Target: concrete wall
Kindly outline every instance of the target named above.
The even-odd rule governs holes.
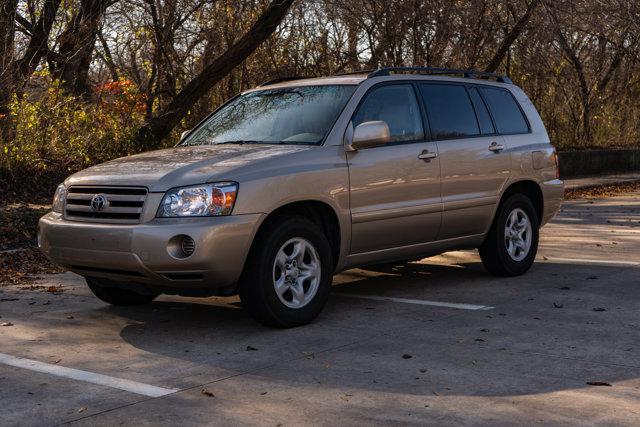
[[[613,149],[609,150],[594,150],[574,151],[558,152],[559,159],[560,173],[562,178],[574,178],[613,174],[621,174],[638,173],[640,176],[640,149]]]

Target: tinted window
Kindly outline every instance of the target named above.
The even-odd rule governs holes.
[[[483,96],[487,102],[493,116],[498,132],[506,134],[521,133],[527,133],[529,130],[527,123],[513,96],[507,90],[484,87],[480,89]]]
[[[357,86],[321,86],[291,87],[277,89],[268,89],[246,93],[234,99],[220,109],[183,141],[182,145],[202,145],[243,141],[248,141],[256,143],[319,144],[331,128],[337,117],[355,90]]]
[[[386,122],[389,127],[392,142],[420,140],[424,139],[424,134],[421,115],[415,94],[411,85],[386,85],[372,89],[360,106],[353,119],[354,128],[363,122],[380,120]]]
[[[481,97],[476,88],[472,87],[468,88],[468,92],[473,104],[480,127],[481,134],[491,134],[496,133],[488,111],[484,102]]]
[[[479,134],[478,122],[470,100],[465,87],[460,85],[428,84],[419,86],[428,112],[431,131],[434,139],[440,139],[464,137]]]

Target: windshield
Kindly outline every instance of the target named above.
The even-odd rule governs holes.
[[[220,109],[186,138],[180,145],[201,145],[227,143],[271,143],[294,144],[320,144],[331,128],[337,117],[357,86],[337,85],[317,86],[291,87],[256,91],[238,96]]]

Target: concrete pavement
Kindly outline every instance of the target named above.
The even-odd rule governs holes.
[[[0,354],[89,373],[84,380],[72,379],[60,372],[48,373],[3,363],[0,356],[0,425],[50,425],[68,423],[95,425],[134,424],[298,425],[443,424],[483,425],[544,424],[590,424],[639,425],[640,417],[640,194],[594,201],[568,200],[557,218],[543,229],[538,260],[528,275],[501,280],[487,275],[474,251],[455,252],[404,265],[351,270],[335,277],[335,293],[322,315],[311,325],[289,330],[266,329],[250,320],[234,298],[194,299],[163,296],[148,307],[113,308],[91,296],[79,277],[70,273],[45,277],[37,287],[0,288],[0,321],[14,324],[0,327]],[[126,390],[98,382],[92,374],[175,391],[155,398],[134,387]],[[462,309],[422,304],[437,302],[489,307],[485,309]],[[590,386],[586,382],[604,382],[612,386]],[[60,286],[61,292],[47,292],[48,286]]]

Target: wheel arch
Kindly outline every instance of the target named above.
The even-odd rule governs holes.
[[[542,190],[539,184],[535,181],[526,179],[527,180],[522,180],[511,183],[502,193],[500,200],[496,207],[494,214],[494,220],[499,211],[499,209],[503,202],[510,196],[514,194],[522,194],[528,197],[534,206],[539,224],[541,223],[544,212],[544,198]]]
[[[316,224],[322,230],[328,241],[331,248],[334,267],[338,264],[340,256],[342,242],[340,221],[337,213],[333,207],[328,203],[320,200],[309,199],[305,200],[294,201],[283,204],[273,210],[263,219],[258,228],[253,239],[254,243],[261,234],[277,221],[283,217],[288,216],[300,216],[310,220]]]

